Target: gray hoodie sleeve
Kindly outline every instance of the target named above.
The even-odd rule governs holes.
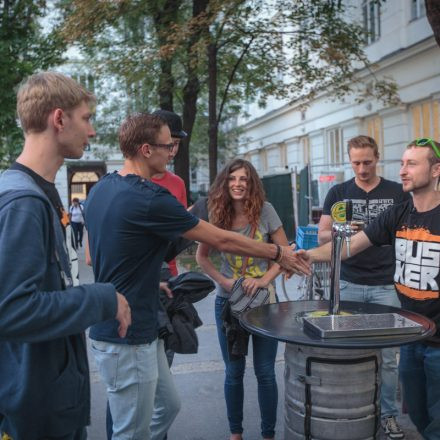
[[[44,203],[31,197],[12,202],[0,212],[0,340],[31,342],[36,342],[54,339],[81,332],[97,322],[114,318],[117,310],[117,301],[114,287],[110,284],[99,283],[74,287],[62,291],[58,267],[53,255],[50,239],[50,218]]]

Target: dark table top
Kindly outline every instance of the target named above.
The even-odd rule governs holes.
[[[261,306],[244,312],[240,319],[241,325],[252,333],[285,342],[318,347],[357,349],[362,348],[380,348],[397,346],[421,340],[430,336],[435,333],[435,324],[427,318],[421,315],[394,307],[368,303],[341,301],[341,310],[354,314],[364,313],[368,314],[387,313],[397,313],[422,325],[423,329],[420,333],[347,337],[324,339],[308,330],[304,331],[303,326],[303,317],[308,313],[320,310],[327,311],[329,307],[328,301],[290,301]]]

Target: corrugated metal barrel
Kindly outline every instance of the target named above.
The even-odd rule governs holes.
[[[380,371],[381,357],[380,350],[372,349],[337,349],[303,346],[287,343],[285,354],[285,440],[368,440],[379,439],[380,415]]]

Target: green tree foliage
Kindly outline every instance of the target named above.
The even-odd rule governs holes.
[[[433,30],[436,41],[440,47],[440,3],[436,0],[425,0],[425,4],[427,16],[429,22]]]
[[[199,129],[194,139],[206,148],[209,144],[210,174],[211,180],[215,177],[218,163],[219,129],[238,116],[246,102],[257,101],[263,107],[270,96],[304,102],[325,91],[338,98],[355,92],[360,100],[373,96],[394,104],[397,100],[396,85],[391,81],[374,77],[374,66],[370,66],[363,51],[364,33],[360,25],[349,19],[351,11],[347,11],[343,2],[334,0],[181,0],[121,0],[117,2],[82,0],[72,0],[72,10],[64,31],[72,40],[81,42],[101,69],[105,66],[106,73],[123,77],[129,95],[136,101],[140,95],[147,97],[141,109],[146,111],[160,105],[183,114],[184,128],[191,136],[195,122],[207,125],[204,142]],[[184,145],[177,158],[177,166],[184,164],[179,173],[188,184],[188,150]],[[373,77],[365,80],[366,69]]]
[[[62,46],[61,42],[51,34],[43,35],[39,20],[46,12],[46,2],[42,0],[1,0],[0,5],[0,81],[1,85],[0,92],[0,169],[5,169],[17,156],[21,150],[23,140],[22,133],[17,124],[16,115],[16,90],[22,80],[39,69],[46,69],[60,61]]]

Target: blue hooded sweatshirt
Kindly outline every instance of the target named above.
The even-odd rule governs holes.
[[[70,269],[61,225],[55,211],[46,195],[30,176],[18,170],[8,170],[0,176],[0,405],[0,433],[6,433],[15,440],[37,440],[49,437],[62,437],[87,425],[90,419],[90,389],[87,353],[83,331],[94,323],[114,318],[117,310],[117,302],[114,285],[101,283],[71,287]]]

